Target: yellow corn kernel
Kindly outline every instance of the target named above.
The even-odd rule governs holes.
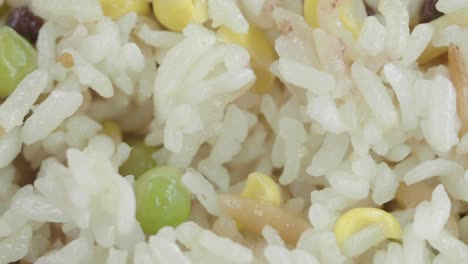
[[[367,16],[363,0],[342,0],[336,2],[334,7],[338,15],[340,21],[344,28],[351,32],[356,39],[358,36],[364,21]],[[324,8],[323,4],[320,9],[320,0],[304,0],[304,17],[307,23],[313,28],[319,28],[319,12],[326,12],[326,10],[322,10]],[[329,13],[333,11],[328,10]]]
[[[120,127],[115,121],[107,120],[102,122],[102,127],[103,133],[111,137],[114,141],[119,142],[123,141],[122,140],[122,132]]]
[[[468,8],[464,8],[444,15],[435,20],[431,21],[430,23],[434,28],[435,35],[446,28],[451,25],[457,25],[461,27],[468,27]],[[430,42],[429,44],[421,55],[418,59],[419,64],[424,64],[429,62],[443,54],[448,52],[448,46],[440,47],[434,47]]]
[[[206,0],[153,0],[153,10],[156,17],[160,23],[169,29],[175,31],[181,31],[190,23],[202,23],[207,20],[208,14]]]
[[[355,38],[358,37],[362,26],[367,15],[364,4],[362,0],[344,0],[339,3],[337,9],[339,18],[342,24],[346,29],[352,33]]]
[[[304,17],[306,21],[311,27],[315,28],[319,27],[317,11],[319,2],[321,0],[305,0],[303,10],[304,8]]]
[[[270,177],[260,173],[254,172],[249,175],[245,186],[241,194],[242,197],[263,201],[270,202],[274,205],[279,206],[281,202],[280,192],[276,184]]]
[[[387,212],[383,210],[375,208],[356,208],[349,211],[340,217],[337,221],[335,225],[334,231],[338,242],[341,245],[354,233],[360,230],[369,225],[377,223],[381,223],[386,237],[389,238],[400,240],[402,236],[402,231],[400,225],[394,216]]]
[[[135,12],[139,15],[148,15],[150,11],[150,7],[149,3],[145,0],[100,0],[101,5],[104,15],[110,17],[114,19],[124,15],[131,12]]]
[[[250,53],[251,59],[251,66],[255,73],[256,77],[256,81],[252,88],[256,93],[263,93],[269,91],[272,87],[275,80],[275,77],[269,70],[270,65],[278,58],[272,46],[262,31],[251,25],[249,25],[249,32],[246,34],[240,34],[233,31],[224,26],[220,27],[217,32],[219,41],[227,43],[233,43],[242,46]]]

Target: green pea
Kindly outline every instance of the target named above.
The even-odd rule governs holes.
[[[182,184],[180,179],[182,174],[178,169],[167,166],[162,166],[149,170],[138,178],[135,184],[135,189],[137,204],[137,211],[136,216],[144,232],[148,234],[155,234],[160,229],[165,226],[170,226],[175,227],[184,222],[189,218],[191,210],[191,194]]]
[[[25,39],[9,27],[6,26],[0,29],[0,97],[6,97],[11,94],[25,76],[36,68],[37,62],[37,55],[33,46]]]
[[[138,178],[142,174],[152,168],[156,167],[157,165],[156,161],[151,157],[158,148],[154,147],[147,146],[142,138],[132,138],[124,140],[132,149],[129,157],[127,161],[121,166],[119,171],[123,175],[127,175],[131,174]]]

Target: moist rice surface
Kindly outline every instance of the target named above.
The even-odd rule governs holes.
[[[35,67],[19,80],[13,91],[0,99],[0,263],[49,264],[74,263],[142,264],[157,263],[330,263],[439,263],[468,263],[468,36],[468,1],[464,0],[198,0],[194,1],[22,0],[0,0],[0,29],[10,27],[33,46]],[[189,215],[181,222],[149,232],[138,213],[164,216],[141,210],[141,198],[137,187],[143,176],[125,165],[128,159],[146,168],[169,166],[180,172],[177,187],[188,193],[187,211],[179,205],[164,212],[170,215],[181,210]],[[139,140],[143,155],[133,160],[131,138]],[[123,3],[131,3],[128,11],[116,14],[108,10]],[[0,79],[0,89],[6,89],[6,80]]]

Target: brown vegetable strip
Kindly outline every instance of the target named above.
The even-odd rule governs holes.
[[[458,115],[461,120],[461,124],[460,135],[464,135],[468,130],[468,80],[467,73],[465,68],[463,55],[456,45],[450,44],[448,51],[448,66],[452,82],[456,90],[457,98],[457,111]]]
[[[220,208],[231,217],[240,225],[246,229],[261,236],[263,228],[267,225],[272,226],[286,242],[295,245],[303,232],[312,226],[305,220],[281,208],[275,206],[267,202],[244,198],[237,195],[220,195],[218,198]]]

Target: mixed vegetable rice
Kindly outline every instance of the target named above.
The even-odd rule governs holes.
[[[47,264],[72,263],[275,263],[282,264],[305,263],[468,263],[468,69],[468,0],[27,0],[0,0],[0,263]]]

